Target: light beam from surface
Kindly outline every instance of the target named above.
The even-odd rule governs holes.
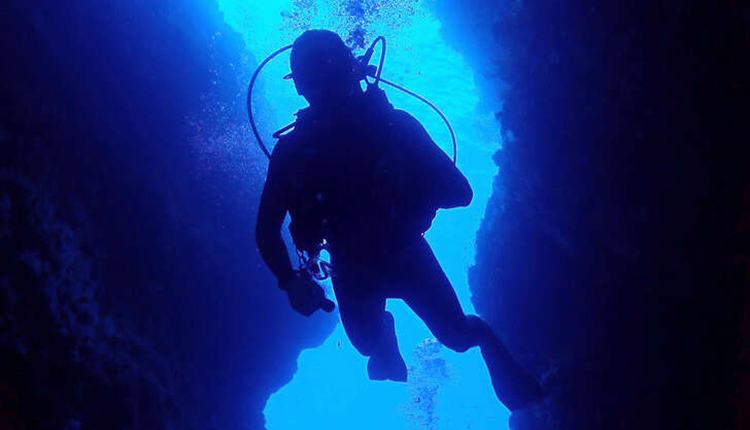
[[[326,28],[336,31],[346,40],[359,27],[365,45],[379,34],[385,36],[390,46],[383,76],[425,96],[443,110],[457,131],[459,145],[459,166],[474,187],[475,199],[469,208],[440,212],[427,237],[458,295],[465,312],[473,314],[466,272],[474,257],[474,238],[491,191],[492,179],[496,171],[490,155],[500,146],[500,136],[492,113],[478,111],[479,96],[472,72],[459,54],[442,39],[439,22],[420,0],[353,1],[349,0],[272,0],[257,2],[217,0],[227,23],[242,35],[249,50],[259,60],[280,46],[291,42],[307,28]],[[270,398],[265,411],[268,430],[284,430],[298,428],[337,430],[356,428],[364,430],[371,429],[494,430],[507,427],[508,412],[496,399],[480,355],[476,349],[460,354],[437,348],[428,341],[432,336],[421,321],[401,301],[389,301],[388,308],[395,316],[399,343],[410,370],[409,384],[367,381],[366,359],[360,356],[349,342],[340,324],[322,347],[302,352],[298,361],[299,369],[293,380]],[[291,83],[280,78],[289,71],[288,55],[282,55],[265,69],[259,80],[258,97],[264,97],[274,111],[269,124],[259,124],[270,142],[270,133],[291,121],[295,111],[305,105]],[[397,91],[385,89],[394,106],[410,112],[422,122],[433,138],[445,150],[450,152],[450,138],[439,117],[422,103]],[[360,7],[361,15],[352,14],[353,7]]]

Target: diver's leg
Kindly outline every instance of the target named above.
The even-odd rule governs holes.
[[[390,380],[400,382],[406,382],[408,377],[407,367],[399,349],[395,332],[394,319],[390,312],[384,311],[382,321],[384,328],[384,333],[381,338],[380,348],[376,349],[374,354],[370,356],[367,367],[368,375],[371,380]]]
[[[403,297],[405,301],[425,323],[438,340],[452,350],[463,352],[474,346],[480,346],[482,355],[487,365],[496,394],[499,400],[511,410],[515,410],[541,398],[542,392],[537,381],[519,364],[515,361],[489,326],[476,315],[466,316],[462,310],[455,292],[426,241],[422,241],[411,249],[410,256],[406,261],[407,284],[404,288]]]
[[[385,296],[376,292],[374,286],[356,282],[351,282],[336,278],[334,282],[334,288],[339,306],[342,323],[347,334],[352,343],[361,354],[368,357],[368,374],[371,380],[390,380],[403,382],[407,381],[407,368],[399,350],[396,336],[393,316],[385,310]]]

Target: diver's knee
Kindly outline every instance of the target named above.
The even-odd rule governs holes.
[[[476,338],[478,343],[480,343],[486,338],[494,336],[494,334],[490,326],[483,320],[479,317],[475,315],[467,315],[466,320],[466,327],[467,331],[471,332],[473,337]]]
[[[362,355],[366,357],[372,356],[377,349],[377,341],[367,334],[363,334],[355,336],[349,335],[349,339],[357,351]]]
[[[364,356],[371,356],[375,350],[378,342],[377,336],[378,335],[373,324],[364,324],[360,321],[355,322],[348,320],[344,322],[344,327],[348,338],[351,343],[358,352]]]
[[[456,352],[462,353],[466,351],[475,345],[470,340],[465,337],[460,336],[452,337],[443,337],[440,341],[445,347],[452,350]]]
[[[368,357],[379,353],[382,349],[396,343],[394,318],[390,312],[385,311],[379,320],[373,320],[366,324],[360,324],[355,328],[346,332],[355,349],[362,355]]]
[[[442,333],[437,337],[443,346],[456,352],[462,353],[466,351],[477,344],[469,331],[466,324],[462,324],[459,326],[454,327],[450,330]]]
[[[438,340],[446,347],[452,350],[460,353],[464,352],[473,347],[482,345],[485,340],[492,335],[491,328],[485,322],[475,315],[467,315],[460,324],[457,324],[452,330],[442,333]]]

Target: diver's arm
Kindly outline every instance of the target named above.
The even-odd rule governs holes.
[[[266,264],[277,278],[279,287],[285,291],[293,309],[303,315],[310,316],[318,309],[322,309],[327,312],[332,312],[335,307],[333,302],[325,298],[324,290],[309,277],[299,275],[293,270],[285,244],[281,235],[281,230],[288,208],[285,189],[281,180],[288,172],[284,172],[280,159],[279,150],[284,151],[284,146],[280,140],[271,156],[267,178],[261,196],[256,227],[256,240],[261,256]]]
[[[287,207],[284,201],[282,188],[279,183],[277,163],[272,156],[268,175],[261,196],[255,232],[257,246],[263,260],[278,280],[279,286],[283,289],[295,275],[286,247],[281,234],[281,228],[287,211]]]
[[[256,229],[256,240],[262,258],[278,280],[279,287],[286,292],[291,306],[296,311],[305,316],[311,316],[317,309],[322,309],[327,312],[332,312],[335,307],[334,303],[326,298],[323,290],[318,284],[308,277],[299,277],[292,268],[286,247],[281,235],[281,229],[287,210],[275,185],[275,178],[273,178],[269,168],[269,175],[262,193]]]

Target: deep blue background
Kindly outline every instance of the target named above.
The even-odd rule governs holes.
[[[498,116],[510,142],[496,157],[500,174],[478,241],[477,267],[470,272],[477,307],[537,374],[545,374],[554,398],[533,415],[516,417],[517,428],[740,428],[747,420],[747,357],[736,354],[748,345],[747,326],[738,332],[746,302],[748,248],[747,191],[748,7],[735,3],[629,2],[540,2],[482,2],[485,7],[440,1],[449,35],[483,73],[497,73],[503,81],[487,91],[501,91],[505,104]],[[213,1],[114,1],[105,3],[7,1],[2,5],[1,129],[2,315],[2,418],[23,420],[26,428],[261,428],[264,398],[291,377],[298,350],[321,341],[334,322],[326,318],[307,321],[290,312],[253,249],[254,208],[247,198],[260,188],[262,168],[236,179],[233,172],[201,168],[186,142],[196,134],[185,121],[204,116],[202,94],[225,95],[234,118],[244,116],[236,67],[254,68],[238,37],[224,24]],[[483,44],[493,61],[481,59],[470,35],[481,26]]]
[[[229,172],[209,171],[196,164],[188,139],[193,136],[185,118],[201,118],[206,103],[200,97],[211,90],[229,100],[243,90],[230,63],[255,67],[252,59],[243,59],[244,48],[238,36],[227,28],[212,1],[115,1],[102,5],[81,1],[62,4],[11,2],[2,7],[11,13],[3,13],[3,146],[4,188],[16,190],[19,177],[31,184],[30,190],[14,191],[9,204],[19,211],[28,195],[50,195],[57,222],[75,225],[74,214],[85,214],[86,241],[96,250],[97,315],[110,315],[123,333],[117,344],[96,327],[89,361],[76,362],[61,345],[58,357],[45,357],[45,336],[30,353],[17,358],[16,368],[4,367],[11,391],[20,392],[20,407],[29,428],[64,427],[65,422],[83,421],[85,428],[149,428],[172,419],[177,428],[259,428],[265,397],[293,375],[297,351],[322,339],[325,322],[307,321],[290,311],[258,257],[253,240],[255,213],[250,197],[257,195],[264,173],[259,170],[237,180]],[[111,355],[131,356],[101,388],[97,381],[106,377],[92,372],[97,360],[108,362]],[[53,305],[32,299],[18,313],[48,313]],[[43,246],[15,241],[11,254],[34,250]],[[48,414],[39,397],[62,403]],[[229,108],[244,119],[243,106],[227,102]],[[78,368],[85,378],[66,376],[70,368]],[[29,383],[46,371],[54,376]],[[56,327],[49,327],[49,338],[59,334]],[[19,278],[17,291],[29,290]],[[24,264],[12,262],[11,274]],[[213,80],[222,82],[222,88],[211,88]],[[14,224],[19,229],[43,228]],[[94,351],[106,349],[103,359]],[[100,415],[93,423],[88,414]],[[146,362],[146,354],[157,363]],[[17,218],[32,217],[21,212]]]

